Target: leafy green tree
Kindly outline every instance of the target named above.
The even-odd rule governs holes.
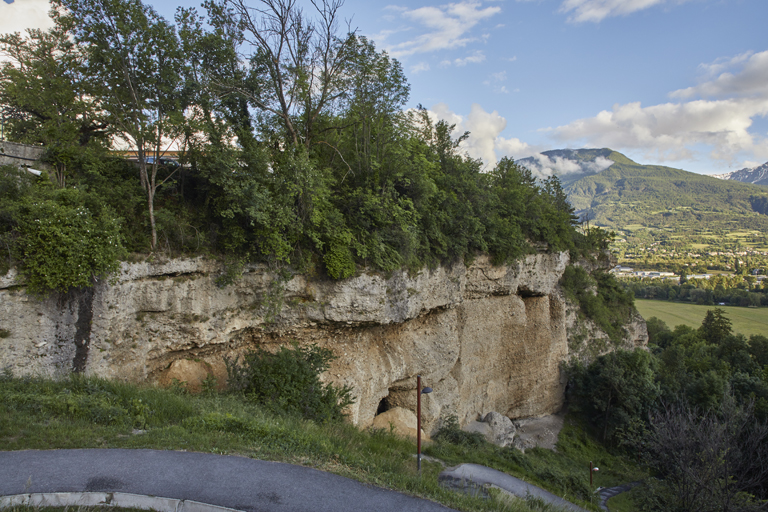
[[[24,36],[17,32],[0,36],[0,52],[8,58],[0,70],[0,103],[20,114],[10,121],[5,129],[9,139],[18,142],[44,145],[48,151],[44,158],[55,168],[57,183],[62,187],[66,185],[67,169],[81,162],[84,152],[101,150],[106,143],[105,137],[108,124],[103,114],[93,79],[86,73],[85,58],[82,49],[70,38],[72,28],[62,23],[47,31],[32,29]]]
[[[617,442],[636,433],[643,425],[651,408],[660,395],[660,389],[655,380],[655,359],[646,351],[638,349],[632,351],[619,350],[599,357],[587,366],[575,362],[571,367],[571,395],[575,401],[576,409],[589,419],[594,426],[600,430],[603,440]]]
[[[665,333],[670,332],[669,328],[665,322],[654,316],[647,319],[646,321],[646,325],[649,337],[649,343],[658,345],[662,345],[659,343],[661,336]]]
[[[724,310],[720,308],[716,308],[713,310],[708,310],[699,330],[703,338],[709,343],[714,344],[718,344],[724,339],[732,333],[732,323],[727,317]]]
[[[751,355],[760,367],[768,366],[768,337],[761,335],[753,335],[749,337],[748,350]]]
[[[152,238],[151,249],[157,247],[157,233],[154,208],[157,190],[170,176],[158,180],[159,162],[169,140],[175,139],[183,122],[183,97],[179,88],[182,83],[181,72],[184,63],[175,29],[150,7],[137,0],[55,0],[54,6],[59,7],[58,23],[73,27],[75,39],[86,54],[87,71],[101,87],[97,92],[102,99],[101,107],[108,112],[114,134],[123,139],[128,145],[136,148],[142,187],[146,193]]]

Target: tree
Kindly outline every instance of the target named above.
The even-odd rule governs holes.
[[[21,143],[41,144],[47,148],[46,159],[55,167],[58,186],[65,187],[67,168],[82,157],[84,148],[95,142],[98,147],[106,143],[106,130],[108,126],[95,93],[95,84],[86,72],[86,60],[81,48],[70,38],[70,25],[60,23],[48,31],[29,29],[26,38],[18,33],[0,35],[0,52],[8,58],[0,70],[0,103],[11,109],[17,114],[4,130],[8,132],[10,139]]]
[[[97,92],[103,100],[102,106],[108,113],[114,134],[136,148],[141,182],[147,197],[152,238],[151,245],[153,250],[157,244],[154,201],[158,189],[170,176],[158,181],[159,160],[169,139],[175,139],[183,120],[181,69],[184,63],[175,29],[151,8],[142,4],[140,0],[55,0],[55,5],[64,8],[57,16],[57,22],[74,27],[75,39],[86,53],[88,73],[102,86]]]
[[[655,359],[646,351],[637,349],[633,351],[619,350],[599,357],[587,367],[578,363],[569,370],[572,376],[572,394],[576,401],[577,408],[601,430],[603,440],[622,441],[636,432],[646,420],[648,411],[660,395],[659,387],[655,380]]]
[[[713,310],[708,310],[699,330],[701,334],[708,343],[713,344],[718,344],[732,333],[732,322],[726,317],[724,309],[716,308]]]
[[[738,406],[733,397],[726,395],[718,408],[702,412],[683,403],[667,405],[651,415],[649,432],[641,444],[643,460],[660,478],[642,494],[647,510],[695,510],[703,512],[715,512],[765,510],[766,486],[768,475],[768,427],[754,420],[753,405]]]
[[[281,126],[285,136],[274,143],[309,149],[315,141],[317,126],[323,115],[336,111],[348,88],[348,67],[353,58],[354,34],[338,35],[340,0],[312,0],[315,11],[314,19],[307,16],[294,0],[260,0],[253,6],[244,0],[211,0],[207,4],[213,26],[222,30],[236,26],[242,32],[234,39],[241,44],[239,62],[244,62],[247,69],[240,80],[227,80],[218,84],[223,90],[243,95],[257,111],[264,133],[274,132],[274,120]]]

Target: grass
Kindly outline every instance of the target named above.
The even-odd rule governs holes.
[[[609,499],[606,504],[610,511],[611,512],[634,512],[638,510],[638,508],[633,498],[642,490],[636,486],[635,488],[627,492],[621,493]]]
[[[321,424],[294,417],[269,413],[237,395],[212,393],[201,395],[189,395],[180,390],[138,386],[94,378],[73,377],[58,381],[36,378],[14,378],[7,374],[0,374],[0,445],[5,450],[85,448],[142,448],[234,454],[313,467],[371,484],[439,502],[458,510],[520,512],[543,510],[539,505],[521,499],[509,501],[491,493],[489,498],[475,497],[445,489],[437,482],[442,465],[424,461],[420,477],[416,471],[414,442],[398,438],[386,430],[362,431],[347,423],[332,422]],[[589,456],[608,467],[620,465],[572,426],[561,439],[563,453],[581,454],[577,462],[568,463],[566,455],[538,449],[525,454],[513,449],[501,449],[486,443],[476,450],[464,451],[438,442],[427,448],[427,453],[446,458],[449,463],[462,462],[488,463],[483,454],[491,456],[490,463],[500,469],[506,457],[508,469],[521,468],[518,474],[561,495],[561,483],[579,479],[582,490],[588,473],[583,458]],[[629,480],[606,471],[596,485]],[[134,429],[145,430],[143,434],[134,434]],[[587,445],[590,451],[581,453]]]
[[[597,497],[593,492],[598,487],[611,487],[644,478],[645,474],[633,463],[625,457],[612,454],[585,431],[574,419],[569,417],[560,433],[555,451],[538,448],[527,450],[525,454],[514,448],[501,448],[486,442],[473,442],[469,439],[463,444],[438,443],[428,447],[425,452],[452,465],[468,462],[481,464],[519,477],[583,507],[597,510]],[[593,474],[593,489],[589,485],[589,475],[590,461],[601,470]]]
[[[707,311],[716,307],[723,309],[732,323],[733,331],[748,336],[755,334],[768,335],[768,308],[747,308],[731,306],[710,306],[641,299],[636,299],[635,304],[641,315],[646,319],[654,316],[665,322],[670,328],[682,324],[697,328],[701,325]]]

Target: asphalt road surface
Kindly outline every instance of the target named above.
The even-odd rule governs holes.
[[[368,485],[336,475],[306,467],[239,457],[190,452],[116,449],[83,449],[79,450],[22,451],[0,452],[0,496],[45,493],[81,493],[116,492],[187,500],[249,512],[329,512],[389,511],[444,512],[453,510],[436,503]]]

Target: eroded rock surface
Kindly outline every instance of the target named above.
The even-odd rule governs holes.
[[[531,255],[510,266],[493,267],[487,258],[479,258],[468,267],[462,263],[411,274],[403,271],[385,275],[370,272],[342,281],[318,280],[298,275],[286,280],[260,266],[250,266],[234,285],[219,287],[216,280],[222,271],[218,263],[200,258],[159,263],[124,263],[116,283],[98,282],[88,298],[72,293],[40,300],[27,295],[13,274],[0,279],[0,327],[10,334],[0,340],[0,368],[10,367],[14,374],[62,375],[79,368],[90,374],[139,382],[193,381],[197,387],[209,373],[221,379],[226,373],[222,362],[258,345],[272,348],[293,342],[329,347],[337,356],[325,378],[352,386],[357,400],[349,411],[352,421],[361,426],[370,426],[377,413],[398,407],[416,411],[416,375],[421,373],[424,384],[435,390],[422,401],[424,430],[430,434],[441,416],[456,415],[462,425],[491,410],[512,418],[539,416],[558,411],[562,404],[564,383],[559,364],[569,356],[568,336],[574,322],[557,284],[568,262],[568,253]],[[90,313],[87,352],[82,347],[84,319]]]

